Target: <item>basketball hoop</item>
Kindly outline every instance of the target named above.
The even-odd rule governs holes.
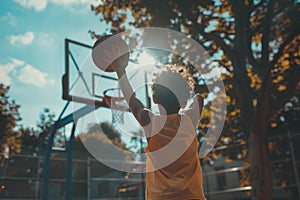
[[[124,124],[124,112],[128,111],[129,109],[129,107],[120,89],[121,88],[112,88],[104,91],[104,97],[103,99],[106,104],[111,108],[112,118],[112,124],[114,125],[120,123]]]

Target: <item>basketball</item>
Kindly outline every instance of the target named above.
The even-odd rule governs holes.
[[[95,65],[102,70],[108,72],[114,72],[116,67],[120,68],[124,68],[128,65],[129,59],[129,48],[128,46],[123,39],[122,39],[117,35],[113,37],[112,36],[114,35],[105,35],[107,36],[103,36],[96,41],[93,46],[92,51],[92,58]]]

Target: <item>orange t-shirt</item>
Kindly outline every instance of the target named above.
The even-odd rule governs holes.
[[[172,114],[163,117],[161,116],[154,116],[152,120],[152,136],[150,139],[148,146],[145,150],[148,156],[146,165],[147,169],[146,178],[146,200],[183,200],[194,199],[205,200],[202,185],[202,173],[198,153],[198,143],[196,137],[195,129],[190,119],[187,115]]]

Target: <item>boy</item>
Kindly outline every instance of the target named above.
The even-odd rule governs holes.
[[[198,154],[198,145],[195,128],[197,126],[203,105],[203,100],[199,94],[195,96],[191,105],[185,112],[179,115],[179,110],[185,106],[192,90],[190,83],[192,78],[188,78],[189,82],[181,75],[185,70],[177,66],[172,65],[166,66],[166,70],[160,72],[152,85],[153,99],[154,103],[158,104],[160,113],[159,115],[155,115],[149,110],[145,109],[144,105],[137,99],[129,82],[126,73],[125,67],[119,66],[126,66],[125,59],[120,58],[113,62],[113,66],[111,66],[115,71],[119,79],[119,84],[132,113],[142,127],[144,128],[147,139],[148,145],[145,150],[147,154],[146,193],[146,200],[205,200],[202,185],[202,174]]]

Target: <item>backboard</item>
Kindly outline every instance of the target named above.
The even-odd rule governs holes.
[[[65,39],[65,72],[62,78],[63,92],[62,98],[65,100],[100,107],[108,107],[104,100],[104,91],[113,88],[118,88],[118,80],[115,72],[105,72],[101,70],[94,64],[91,56],[92,48],[92,43],[91,45],[68,39]],[[130,60],[127,69],[129,80],[134,82],[133,86],[137,96],[144,104],[145,106],[150,107],[150,92],[148,91],[147,78],[149,79],[147,72],[141,68],[132,60]]]

